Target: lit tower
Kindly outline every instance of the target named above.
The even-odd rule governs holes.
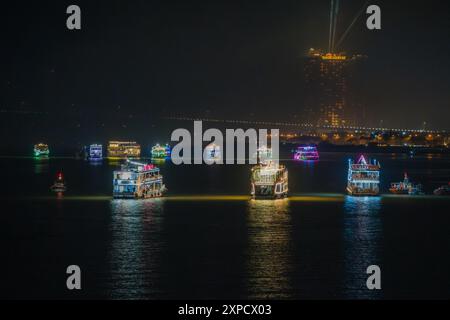
[[[342,52],[335,52],[361,13],[360,11],[339,40],[335,42],[339,7],[339,0],[331,0],[328,51],[327,53],[311,48],[307,55],[304,68],[305,82],[305,106],[309,122],[316,125],[344,126],[349,125],[361,124],[364,106],[360,98],[363,96],[358,92],[361,87],[361,81],[358,70],[361,64],[356,62],[362,60],[363,56],[359,55],[348,56]]]

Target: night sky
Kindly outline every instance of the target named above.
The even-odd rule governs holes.
[[[162,116],[176,114],[207,117],[250,120],[301,120],[303,107],[302,78],[302,58],[310,47],[327,49],[328,37],[329,0],[319,1],[280,0],[264,1],[169,1],[37,1],[2,3],[1,18],[0,122],[7,145],[15,141],[31,144],[43,139],[57,143],[88,142],[112,138],[130,138],[151,140],[149,136],[164,130]],[[382,9],[382,31],[369,31],[365,26],[365,13],[358,21],[342,45],[343,52],[367,54],[367,97],[371,124],[376,125],[382,120],[385,126],[419,128],[424,120],[430,128],[448,129],[450,114],[450,4],[446,1],[372,1]],[[343,32],[365,0],[343,0],[338,24],[338,34]],[[82,31],[71,31],[66,28],[66,7],[71,4],[80,5],[82,12]],[[169,129],[179,127],[182,123],[165,124]]]

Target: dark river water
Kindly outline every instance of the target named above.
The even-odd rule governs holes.
[[[450,181],[450,157],[442,155],[419,155],[412,158],[402,154],[384,154],[374,156],[382,165],[381,184],[384,195],[374,198],[355,198],[345,196],[347,159],[358,154],[322,153],[320,163],[309,164],[286,161],[289,172],[290,199],[281,200],[248,200],[250,166],[175,166],[170,163],[161,164],[161,168],[168,191],[167,198],[144,200],[112,200],[112,172],[119,163],[105,161],[100,165],[70,158],[51,158],[43,161],[30,158],[0,158],[2,168],[0,230],[1,268],[0,298],[32,298],[169,299],[343,299],[450,298],[450,197],[422,196],[395,196],[386,194],[390,182],[401,181],[406,170],[412,181],[421,182],[429,195],[435,188]],[[73,264],[80,266],[82,273],[82,291],[66,290],[66,267]],[[60,199],[50,193],[49,188],[58,170],[63,170],[68,186],[68,192]],[[366,286],[368,265],[378,265],[381,269],[381,290],[368,290]]]

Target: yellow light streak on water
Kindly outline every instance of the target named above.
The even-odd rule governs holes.
[[[187,195],[185,196],[169,196],[163,197],[164,200],[171,201],[247,201],[251,199],[251,197],[246,195]]]
[[[250,201],[261,202],[265,201],[290,202],[345,202],[346,194],[316,193],[314,194],[296,194],[283,199],[253,199],[248,195],[170,195],[159,198],[139,199],[113,199],[112,196],[104,195],[85,196],[69,195],[38,196],[10,198],[10,200],[48,201],[121,201],[169,201],[192,202],[246,202]],[[381,195],[381,199],[389,201],[392,200],[407,200],[411,199],[420,200],[425,198],[428,199],[450,199],[449,197],[426,195],[411,196],[405,195],[393,195],[388,194],[384,195]]]
[[[297,196],[289,197],[289,201],[294,201],[313,202],[342,202],[344,201],[344,197],[343,195],[341,196],[332,196],[334,197],[326,196]]]
[[[261,199],[254,200],[248,195],[170,195],[159,198],[139,199],[136,201],[152,201],[156,200],[169,201],[189,201],[198,202],[203,201],[208,202],[239,201],[287,201],[320,202],[342,202],[344,199],[344,195],[328,194],[316,194],[312,195],[296,195],[282,199]],[[47,196],[25,197],[26,200],[46,201],[50,200],[65,201],[109,201],[113,200],[122,201],[131,201],[128,199],[114,199],[110,196],[105,195],[89,196],[55,195],[53,196]]]
[[[111,196],[100,196],[102,195],[96,196],[72,196],[56,195],[52,196],[34,196],[22,198],[17,198],[17,200],[21,200],[40,201],[49,201],[53,200],[62,201],[109,201],[113,199]]]

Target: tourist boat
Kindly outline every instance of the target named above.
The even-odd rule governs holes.
[[[318,161],[319,159],[319,155],[316,146],[309,145],[307,146],[299,146],[295,152],[294,155],[294,160],[303,161]]]
[[[135,142],[125,141],[110,141],[108,145],[107,152],[108,150],[108,157],[111,159],[117,159],[133,157],[137,158],[140,157],[141,151],[141,149],[140,145]]]
[[[91,161],[99,161],[103,159],[102,152],[102,145],[97,144],[93,144],[89,146],[89,150],[88,159]]]
[[[152,164],[147,164],[134,161],[127,159],[126,163],[122,165],[120,170],[114,171],[113,176],[113,197],[117,199],[123,198],[126,199],[141,199],[146,198],[161,197],[166,190],[166,189],[163,183],[163,178],[158,167]]]
[[[444,185],[434,190],[434,195],[440,195],[438,196],[446,195],[450,195],[450,181],[448,185]]]
[[[157,144],[152,147],[151,152],[152,159],[164,159],[170,157],[171,153],[171,149],[170,145],[166,144],[165,146],[162,146],[158,144]]]
[[[254,199],[265,199],[269,198],[273,199],[277,199],[286,197],[288,193],[288,172],[285,166],[280,165],[272,160],[271,148],[264,147],[259,149],[258,150],[258,157],[259,163],[251,169],[251,194]]]
[[[252,168],[251,177],[251,193],[252,197],[256,199],[261,198],[283,198],[287,196],[288,190],[288,172],[284,165],[273,166],[271,165],[268,166],[260,164]]]
[[[208,163],[217,163],[221,161],[222,161],[221,151],[220,146],[217,145],[213,143],[211,143],[205,147],[205,162]]]
[[[53,185],[50,187],[51,191],[58,193],[62,193],[66,191],[67,188],[64,180],[62,172],[57,173],[57,177]]]
[[[49,149],[48,145],[43,143],[39,143],[39,144],[34,145],[34,153],[35,157],[49,156]]]
[[[405,173],[404,176],[404,180],[400,182],[392,183],[389,189],[390,192],[396,194],[405,194],[414,195],[421,194],[422,192],[422,185],[418,184],[416,184],[416,185],[409,181],[409,179],[407,173]]]
[[[348,176],[347,192],[351,195],[360,196],[375,196],[379,194],[380,163],[375,160],[371,162],[367,162],[366,158],[362,154],[355,164],[352,159],[349,159]]]

